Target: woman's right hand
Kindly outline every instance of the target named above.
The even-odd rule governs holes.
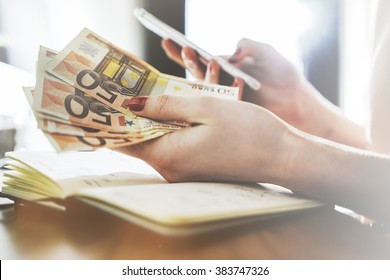
[[[243,39],[238,42],[236,52],[230,57],[226,59],[232,64],[250,75],[261,83],[261,87],[257,92],[246,86],[243,91],[242,99],[267,109],[275,114],[291,125],[305,132],[338,142],[362,148],[366,147],[366,141],[363,128],[345,118],[341,111],[327,100],[310,84],[296,67],[269,45],[247,39]],[[162,47],[171,59],[184,67],[197,79],[213,83],[220,83],[220,68],[216,60],[211,60],[206,66],[200,61],[196,52],[188,47],[182,48],[170,40],[162,40]]]
[[[292,125],[306,131],[304,122],[306,121],[304,111],[308,108],[301,103],[306,99],[305,94],[309,91],[315,91],[306,81],[293,64],[291,63],[281,55],[272,47],[268,45],[247,39],[243,39],[238,43],[236,52],[230,58],[226,58],[230,63],[247,73],[259,81],[262,86],[257,92],[246,86],[243,95],[243,100],[250,102],[263,107],[271,111]],[[220,83],[220,68],[217,62],[213,60],[206,66],[200,61],[197,52],[189,47],[182,48],[170,40],[167,39],[162,41],[162,46],[169,58],[188,70],[194,78],[208,82],[215,83]]]
[[[189,47],[182,47],[178,45],[170,39],[163,39],[161,43],[162,47],[167,55],[170,59],[189,71],[194,78],[198,80],[204,80],[205,78],[206,68],[205,64],[201,62],[195,50]]]

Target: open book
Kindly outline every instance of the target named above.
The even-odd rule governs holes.
[[[4,172],[2,193],[7,196],[35,202],[54,207],[61,208],[61,201],[70,198],[75,198],[108,212],[163,234],[174,235],[190,234],[219,228],[223,226],[237,224],[262,217],[319,206],[317,202],[297,197],[287,190],[279,187],[254,184],[215,183],[211,182],[168,183],[153,169],[142,161],[110,150],[101,150],[92,152],[68,152],[64,153],[46,152],[10,152],[6,154],[8,171]]]

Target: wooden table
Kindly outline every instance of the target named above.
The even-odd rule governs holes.
[[[17,205],[11,208],[0,210],[0,259],[7,259],[362,259],[390,259],[390,237],[381,232],[360,224],[355,220],[330,208],[314,209],[217,231],[184,237],[169,237],[160,235],[86,205],[71,202],[70,212],[63,212],[36,205]]]

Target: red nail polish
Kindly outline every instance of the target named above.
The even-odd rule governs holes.
[[[134,97],[129,100],[127,104],[128,109],[132,111],[138,112],[143,110],[146,102],[147,101],[147,97],[146,96],[144,97]]]

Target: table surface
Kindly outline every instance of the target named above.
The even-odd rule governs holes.
[[[313,209],[215,231],[184,237],[173,237],[163,236],[81,203],[70,202],[70,211],[65,212],[33,204],[17,204],[13,207],[0,209],[0,259],[197,259],[359,259],[390,259],[390,237],[381,231],[361,224],[355,220],[328,207]]]

